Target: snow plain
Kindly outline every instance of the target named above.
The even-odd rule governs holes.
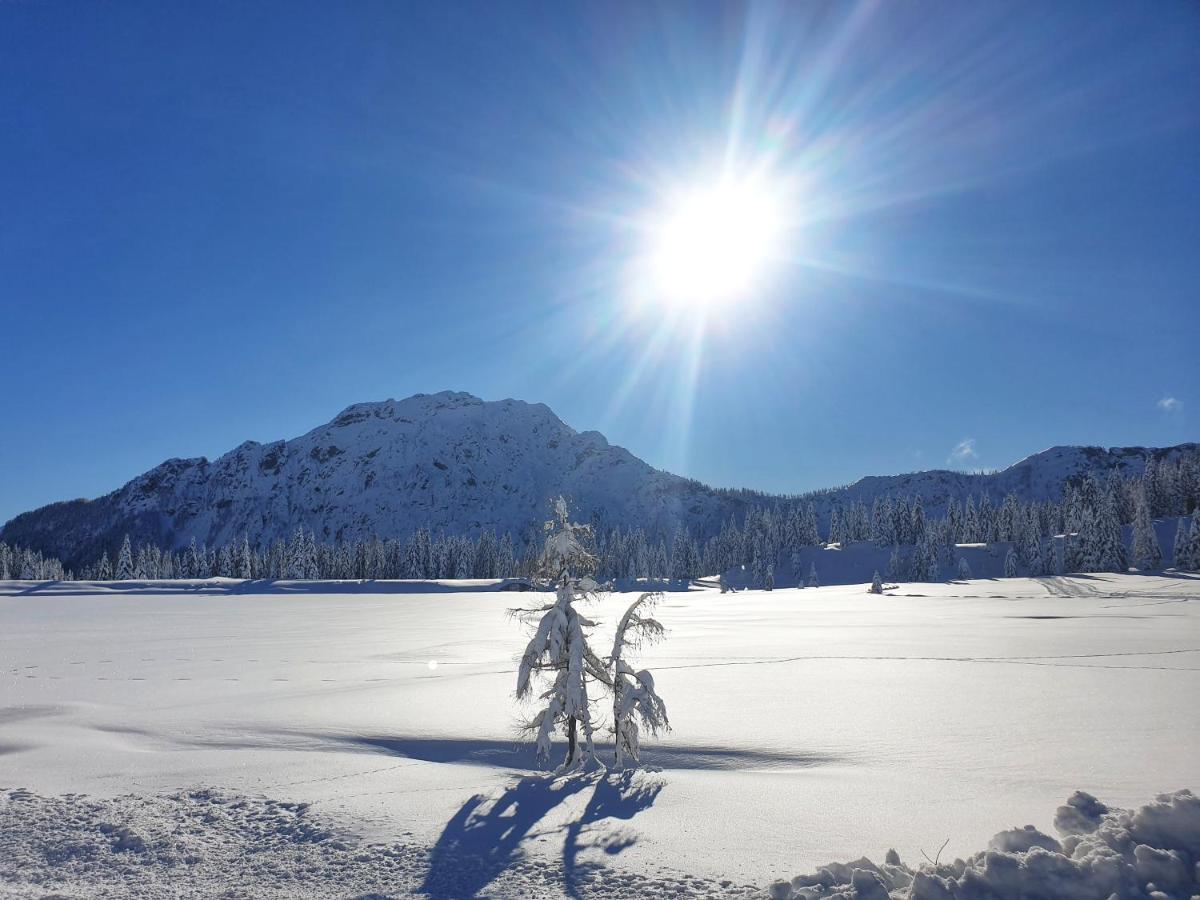
[[[515,661],[524,633],[505,611],[539,596],[452,588],[412,594],[412,586],[212,582],[190,585],[0,584],[0,789],[0,817],[9,864],[0,863],[0,890],[20,895],[137,883],[145,895],[173,896],[177,881],[100,865],[75,830],[108,835],[174,817],[176,832],[234,818],[257,845],[285,836],[289,854],[312,845],[306,864],[255,868],[220,840],[189,850],[197,878],[260,896],[286,867],[285,895],[302,896],[306,871],[314,897],[336,882],[344,895],[425,891],[434,896],[597,896],[738,894],[838,859],[882,858],[890,847],[911,863],[949,839],[943,858],[975,852],[1001,829],[1030,824],[1050,833],[1056,807],[1082,789],[1113,806],[1136,807],[1165,791],[1200,787],[1200,578],[1168,576],[1100,575],[901,585],[874,597],[862,585],[726,594],[705,590],[667,594],[658,611],[670,637],[642,655],[668,705],[674,731],[643,754],[652,770],[624,782],[531,780],[532,753],[516,743]],[[612,594],[592,612],[601,621],[596,647],[632,595]],[[330,830],[320,841],[295,840],[312,821]]]

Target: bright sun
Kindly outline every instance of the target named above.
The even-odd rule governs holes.
[[[783,222],[778,201],[766,185],[727,179],[708,187],[681,192],[668,203],[666,209],[650,223],[650,244],[647,257],[649,286],[658,301],[686,307],[706,308],[744,300],[757,287],[771,260],[778,255]]]

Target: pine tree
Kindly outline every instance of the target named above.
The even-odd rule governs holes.
[[[818,587],[819,583],[815,562],[810,564],[810,568],[806,582],[804,587]]]
[[[116,571],[116,580],[121,581],[129,581],[133,579],[134,575],[134,569],[132,552],[130,539],[128,533],[124,537],[119,553]]]
[[[1063,538],[1053,539],[1053,570],[1054,574],[1060,576],[1065,575],[1067,571],[1066,548],[1067,536],[1063,534]]]
[[[963,581],[970,580],[972,577],[972,573],[971,568],[966,558],[960,556],[958,560],[957,569],[958,580]]]
[[[1006,555],[1004,565],[1004,577],[1009,578],[1017,577],[1018,573],[1018,564],[1017,555],[1014,549],[1010,547]]]
[[[234,564],[233,555],[228,545],[225,545],[218,551],[216,572],[219,578],[234,578]]]
[[[660,640],[665,632],[663,625],[650,615],[662,595],[657,593],[643,593],[627,610],[617,626],[612,653],[609,658],[613,698],[613,728],[615,751],[615,764],[618,769],[623,768],[627,755],[636,765],[640,754],[640,734],[643,730],[653,735],[670,729],[665,705],[657,693],[652,675],[646,670],[634,671],[627,658],[628,651]]]
[[[869,591],[874,594],[883,594],[883,584],[878,570],[875,570],[873,577],[872,584]]]
[[[769,591],[773,591],[775,583],[774,569],[774,565],[768,565],[765,574],[765,590]]]
[[[1126,556],[1121,535],[1121,525],[1117,501],[1110,490],[1105,490],[1099,500],[1099,512],[1094,522],[1095,534],[1095,543],[1094,552],[1096,571],[1111,572],[1122,572],[1126,570]]]
[[[901,556],[899,546],[895,546],[890,556],[887,571],[887,576],[890,581],[902,581],[906,580]]]
[[[1189,571],[1200,571],[1200,506],[1196,506],[1192,514],[1188,541],[1183,568]]]
[[[106,551],[104,551],[97,568],[97,580],[104,581],[108,581],[112,580],[112,569],[110,561]]]
[[[1162,551],[1153,527],[1149,502],[1143,490],[1138,502],[1134,520],[1131,553],[1132,562],[1140,571],[1154,571],[1162,565]]]
[[[254,575],[253,557],[248,540],[248,536],[244,534],[243,540],[238,562],[239,577],[246,580],[252,579]]]
[[[1173,546],[1172,563],[1177,570],[1188,568],[1188,546],[1189,542],[1188,523],[1187,518],[1179,517]]]
[[[1028,544],[1028,548],[1026,552],[1026,565],[1030,575],[1035,577],[1047,574],[1046,568],[1046,561],[1043,555],[1042,543],[1039,535]]]
[[[559,773],[574,770],[596,759],[588,694],[589,680],[613,686],[610,674],[588,645],[587,632],[594,624],[580,613],[575,604],[593,599],[600,587],[589,575],[580,574],[593,568],[595,560],[584,546],[591,535],[590,526],[571,523],[566,501],[560,497],[554,503],[554,518],[546,523],[546,539],[536,575],[555,587],[556,601],[536,609],[513,611],[526,621],[538,620],[535,632],[520,660],[516,693],[519,700],[532,697],[535,674],[553,673],[551,685],[538,696],[546,704],[525,726],[535,737],[539,761],[548,761],[553,733],[561,727],[567,734],[568,750]]]
[[[973,495],[968,495],[966,502],[962,530],[962,543],[978,543],[980,539],[980,527],[978,515]]]
[[[910,540],[915,544],[919,544],[924,541],[926,534],[926,525],[921,494],[915,495],[910,515],[910,523],[909,532]]]

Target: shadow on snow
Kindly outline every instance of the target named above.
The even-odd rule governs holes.
[[[334,741],[342,750],[349,746],[364,752],[376,752],[436,763],[460,763],[518,770],[538,770],[534,745],[506,741],[450,738],[415,738],[353,734],[290,732],[319,744]],[[695,745],[654,745],[642,746],[641,761],[644,767],[677,770],[724,770],[770,768],[806,768],[851,761],[845,757],[813,751],[792,750],[786,751]],[[612,758],[612,746],[598,743],[595,750],[600,759]]]
[[[565,824],[562,855],[563,887],[569,897],[578,898],[581,879],[603,868],[600,864],[580,862],[580,852],[592,847],[612,856],[633,845],[637,837],[631,830],[620,828],[605,830],[601,823],[611,819],[627,821],[652,805],[662,788],[661,783],[631,772],[615,774],[583,774],[566,777],[528,776],[517,779],[495,800],[478,794],[470,798],[448,822],[431,852],[430,867],[420,893],[442,900],[475,896],[503,872],[526,861],[522,845],[546,815],[573,795],[591,793],[583,812]]]

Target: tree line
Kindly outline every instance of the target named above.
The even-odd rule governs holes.
[[[1192,456],[1173,461],[1148,460],[1143,474],[1129,478],[1115,472],[1068,483],[1060,500],[1026,502],[1011,493],[998,503],[985,493],[947,501],[940,515],[927,514],[920,494],[879,497],[869,505],[861,501],[834,503],[822,517],[811,499],[751,505],[740,522],[732,518],[703,542],[683,527],[666,539],[639,528],[590,526],[588,539],[597,578],[665,580],[693,578],[745,568],[753,585],[766,588],[784,568],[801,577],[800,552],[807,547],[869,543],[891,551],[886,577],[900,581],[938,581],[948,573],[963,578],[965,561],[956,552],[958,544],[1010,544],[1004,572],[1029,575],[1157,569],[1165,557],[1151,523],[1156,518],[1179,517],[1172,557],[1178,569],[1200,569],[1200,530],[1194,521],[1200,501],[1200,462]],[[135,547],[127,536],[112,557],[108,552],[78,573],[66,572],[57,560],[0,543],[0,575],[5,578],[109,580],[195,579],[214,577],[253,579],[487,579],[534,576],[542,548],[488,530],[475,537],[436,534],[422,527],[406,538],[383,538],[327,544],[302,527],[288,537],[258,547],[246,539],[213,549],[193,540],[182,550],[165,550],[147,542]],[[1123,539],[1123,525],[1133,528],[1128,547]]]

